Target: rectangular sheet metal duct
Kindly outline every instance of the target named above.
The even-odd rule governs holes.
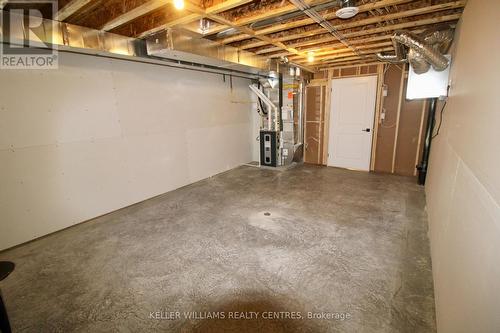
[[[185,31],[172,31],[164,32],[149,39],[147,41],[57,21],[45,19],[38,28],[31,28],[32,34],[23,26],[23,15],[9,14],[12,25],[17,25],[21,29],[13,29],[9,36],[9,43],[23,45],[26,35],[30,40],[30,44],[40,48],[52,48],[64,51],[103,56],[184,68],[196,69],[205,71],[253,78],[259,76],[267,77],[269,72],[266,58],[228,46],[222,46],[209,40],[198,37]],[[6,42],[4,36],[0,36],[2,44]]]
[[[184,30],[179,30],[169,29],[147,39],[147,55],[171,59],[182,59],[186,61],[190,61],[202,63],[213,66],[243,71],[251,71],[257,73],[262,70],[266,71],[269,67],[267,59],[249,52],[225,45],[220,44],[210,40],[202,38],[195,34]]]

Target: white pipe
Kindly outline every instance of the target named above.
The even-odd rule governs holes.
[[[268,115],[268,129],[271,130],[271,126],[272,122],[271,123],[272,116],[272,112],[276,113],[275,114],[275,121],[277,125],[277,116],[278,109],[274,103],[255,85],[253,84],[248,86],[258,97],[259,98],[267,105],[269,110]],[[277,130],[277,126],[276,124],[275,127],[276,131]]]

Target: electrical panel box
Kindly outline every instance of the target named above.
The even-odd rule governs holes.
[[[412,66],[410,66],[408,80],[406,98],[410,100],[415,99],[438,98],[447,96],[448,90],[449,75],[451,66],[448,66],[445,70],[438,72],[431,67],[428,72],[421,74],[416,74],[413,70]],[[451,56],[446,55],[447,59],[451,59]]]
[[[277,153],[279,143],[278,140],[278,136],[276,131],[260,131],[260,153],[261,165],[263,166],[276,167],[278,158]]]

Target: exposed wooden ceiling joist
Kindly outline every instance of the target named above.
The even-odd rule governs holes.
[[[257,22],[277,17],[283,15],[298,11],[297,8],[293,5],[287,2],[281,6],[255,14],[237,19],[233,21],[233,24],[237,26],[245,26]],[[305,0],[310,5],[317,5],[325,3],[332,1],[333,0]],[[212,34],[218,33],[227,29],[228,29],[228,26],[220,26],[210,31],[209,35]]]
[[[166,5],[171,0],[152,0],[145,3],[106,23],[101,29],[105,31],[109,31],[126,23],[132,21],[137,18],[147,14],[162,7]]]
[[[261,29],[256,31],[258,35],[265,35],[277,32],[313,24],[315,23],[312,19],[308,18],[300,20],[291,22],[284,24],[280,24],[274,25],[268,28]],[[358,8],[360,13],[366,12],[372,9],[386,7],[390,5],[400,4],[409,2],[412,0],[383,0],[378,2],[362,5]],[[245,39],[249,37],[242,35],[222,39],[220,43],[226,44]],[[323,18],[327,20],[332,19],[336,17],[334,12],[323,15]]]
[[[390,38],[393,31],[400,29],[421,30],[428,26],[448,22],[456,23],[467,1],[460,0],[355,0],[361,12],[352,19],[342,20],[335,17],[335,8],[325,6],[319,13],[348,39],[350,45],[354,45],[363,52],[356,54],[308,17],[299,13],[296,7],[287,1],[269,0],[265,2],[258,2],[251,0],[212,0],[206,8],[205,1],[197,0],[185,0],[184,12],[175,10],[171,4],[173,0],[131,0],[120,6],[121,2],[113,0],[109,7],[103,7],[104,0],[65,0],[63,6],[57,15],[60,20],[76,21],[83,25],[99,27],[107,31],[142,38],[174,26],[180,26],[192,31],[197,31],[196,21],[204,17],[213,23],[206,36],[220,44],[228,44],[269,58],[286,56],[292,61],[306,64],[307,52],[315,51],[315,63],[309,64],[319,67],[349,62],[357,63],[371,61],[375,50],[392,50]],[[216,34],[230,28],[236,30],[237,35],[217,38]],[[325,4],[333,0],[305,0],[309,5],[313,6]],[[359,55],[369,54],[369,59],[360,59]],[[92,12],[99,9],[98,19]],[[259,23],[260,28],[252,28],[254,23]],[[110,11],[106,17],[106,10]]]
[[[348,38],[349,38],[362,36],[408,28],[441,23],[445,22],[458,20],[462,14],[451,14],[432,18],[424,19],[397,24],[357,31],[346,33],[343,35]],[[275,40],[284,42],[290,40],[297,40],[301,38],[309,37],[317,35],[318,32],[324,34],[323,30],[317,29],[315,33],[306,32],[288,35],[286,37],[278,38]],[[239,47],[241,49],[246,50],[266,45],[266,42],[252,42]],[[308,41],[303,44],[299,43],[291,43],[294,47],[310,44],[308,45],[314,44],[313,41]],[[332,36],[328,36],[330,41],[336,41],[336,39]],[[324,39],[319,42],[325,41]]]
[[[454,1],[449,3],[432,6],[391,14],[361,20],[333,26],[338,30],[343,30],[360,27],[373,24],[400,18],[412,18],[410,17],[451,9],[461,8],[465,6],[465,0],[460,1]],[[291,40],[323,34],[326,32],[323,28],[318,28],[312,30],[300,33],[287,35],[283,37],[274,39],[275,41],[284,42]],[[265,45],[261,43],[255,43],[253,44],[248,44],[240,48],[244,49],[248,49]],[[348,33],[344,33],[345,37],[354,37],[355,35]],[[435,21],[439,21],[439,18],[435,18]],[[362,35],[368,32],[365,30]],[[387,27],[385,27],[375,29],[382,29]],[[333,39],[336,39],[332,36]]]
[[[132,21],[140,17],[166,6],[167,4],[172,2],[172,0],[151,0],[143,4],[106,23],[102,28],[102,30],[109,31],[115,28]],[[180,24],[186,24],[202,17],[207,14],[214,14],[225,11],[250,2],[253,0],[228,0],[207,8],[206,9],[196,10],[196,13],[192,13],[181,18],[176,19],[166,24],[164,28],[168,28]],[[147,31],[142,34],[146,35],[152,32]],[[156,32],[161,30],[155,29]],[[192,9],[194,7],[187,6]]]
[[[316,60],[320,60],[329,58],[329,56],[336,55],[344,53],[354,53],[350,49],[343,47],[344,48],[339,48],[335,49],[327,50],[315,53],[315,58]],[[384,42],[367,44],[364,44],[357,47],[360,51],[361,50],[380,47],[387,47],[392,45],[392,41],[388,41]],[[294,60],[298,59],[298,57],[296,56],[290,56],[289,59]],[[299,61],[301,60],[296,60]]]
[[[73,0],[71,1],[61,8],[59,10],[54,16],[54,20],[59,21],[63,21],[81,9],[92,1],[93,0]]]

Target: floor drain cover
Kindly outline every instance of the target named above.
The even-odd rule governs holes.
[[[269,216],[272,214],[268,212],[265,212],[264,214],[265,216]]]

